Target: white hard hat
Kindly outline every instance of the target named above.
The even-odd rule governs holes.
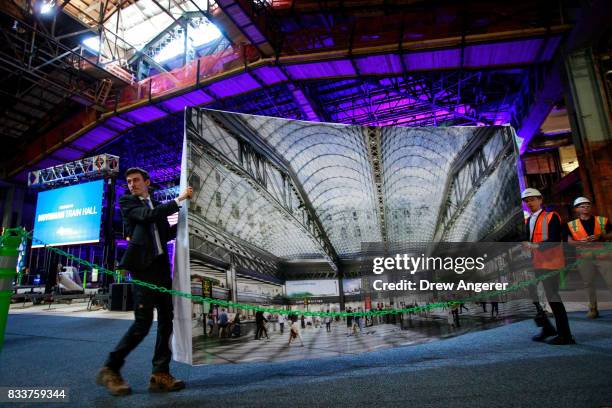
[[[521,199],[524,199],[530,197],[542,196],[542,195],[537,189],[531,188],[527,188],[522,192],[521,197]]]
[[[588,198],[584,197],[579,197],[577,198],[576,198],[573,204],[574,208],[575,207],[581,204],[586,203],[591,203],[591,202]]]

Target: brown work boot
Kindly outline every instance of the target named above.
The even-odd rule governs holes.
[[[105,386],[111,395],[119,396],[123,395],[127,395],[131,393],[131,389],[125,380],[121,377],[120,373],[113,370],[105,366],[98,373],[96,379],[96,384]]]
[[[176,379],[168,373],[153,373],[150,378],[149,391],[154,392],[166,392],[177,391],[186,387],[184,381]]]
[[[599,317],[599,311],[598,313],[597,303],[590,303],[589,306],[589,312],[587,313],[587,317],[591,319],[594,319]]]

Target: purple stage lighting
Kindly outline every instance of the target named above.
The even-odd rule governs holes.
[[[268,85],[272,85],[281,82],[287,81],[288,79],[281,69],[277,67],[270,67],[264,66],[253,71],[252,73],[261,81]]]
[[[297,80],[304,79],[312,79],[330,77],[355,76],[356,74],[355,70],[349,60],[338,60],[336,61],[330,61],[314,63],[290,65],[286,69],[286,70],[292,78]]]
[[[145,106],[122,114],[131,121],[138,124],[153,121],[162,118],[168,114],[164,111],[153,106]]]
[[[261,87],[253,77],[248,73],[244,73],[228,79],[222,80],[208,86],[208,89],[220,98],[231,96],[252,91]]]
[[[99,126],[87,132],[79,138],[71,143],[71,145],[81,150],[87,151],[91,150],[102,143],[110,139],[115,136],[118,132],[114,131],[103,126]]]

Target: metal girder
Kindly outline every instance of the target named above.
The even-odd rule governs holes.
[[[325,257],[335,271],[339,271],[339,258],[320,221],[314,209],[297,176],[286,161],[277,152],[258,136],[254,130],[234,116],[228,116],[220,112],[206,112],[211,118],[239,143],[240,147],[238,157],[233,159],[229,158],[203,139],[198,139],[204,149],[211,157],[233,173],[246,180],[251,184],[274,206],[282,212],[305,232],[322,250]],[[192,133],[197,134],[199,128],[191,119],[194,115],[188,115],[187,130],[191,129]],[[277,177],[268,177],[268,170],[273,170],[281,175],[280,186]],[[297,213],[292,202],[293,193],[299,201]],[[196,110],[198,117],[203,114],[201,110]]]
[[[62,43],[57,39],[47,34],[41,30],[44,26],[33,27],[22,21],[16,21],[19,25],[20,29],[25,29],[29,35],[27,40],[13,32],[4,33],[16,44],[20,44],[23,48],[21,55],[24,63],[23,66],[33,71],[39,70],[42,66],[47,65],[56,61],[60,63],[59,65],[52,64],[55,67],[80,72],[88,79],[94,81],[98,79],[90,74],[83,71],[82,67],[86,64],[90,65],[95,69],[108,74],[105,70],[76,52],[81,48],[72,49]],[[41,58],[42,64],[36,67],[32,67],[33,57]],[[11,59],[16,60],[20,55],[16,55]]]
[[[102,23],[94,19],[90,16],[86,16],[91,20],[89,22],[85,22],[71,13],[69,12],[64,14],[80,24],[89,24],[93,27],[88,31],[100,35],[104,41],[101,41],[101,53],[104,44],[108,44],[110,53],[113,53],[111,47],[111,42],[114,42],[115,53],[118,55],[122,53],[127,60],[127,56],[125,56],[126,50],[135,50],[135,56],[141,56],[148,60],[153,65],[162,72],[167,72],[167,70],[158,64],[147,55],[143,53],[130,43],[116,33],[104,26],[104,22],[113,14],[108,15]],[[118,47],[118,40],[123,45]],[[124,80],[126,79],[118,77],[118,79]],[[109,38],[109,36],[114,38],[114,40]]]
[[[150,0],[156,5],[166,14],[176,23],[180,24],[178,20],[173,16],[171,12],[162,5],[156,0]]]
[[[179,17],[174,19],[172,23],[158,34],[146,44],[130,58],[128,59],[128,63],[132,66],[137,63],[142,59],[146,59],[147,63],[159,70],[163,72],[168,72],[168,69],[154,59],[155,55],[150,51],[157,46],[165,38],[181,28],[187,33],[190,24],[193,19],[200,19],[204,18],[210,20],[208,13],[201,11],[196,12],[185,12]],[[220,45],[228,45],[229,44],[224,34],[222,35],[213,47],[212,51],[218,50]]]
[[[388,121],[395,120],[404,123],[435,125],[441,121],[457,124],[491,124],[501,105],[512,100],[511,96],[519,88],[514,86],[512,75],[508,77],[510,81],[504,81],[507,75],[481,71],[465,73],[462,77],[457,73],[414,74],[409,77],[399,77],[382,79],[366,78],[361,81],[342,81],[339,87],[331,87],[326,83],[322,88],[310,87],[322,102],[324,108],[335,113],[335,120],[345,123],[376,124],[382,120]],[[470,109],[477,109],[481,112],[477,114],[471,113]],[[489,95],[489,101],[482,98],[481,94]],[[418,122],[411,116],[419,116]]]
[[[435,89],[430,85],[426,89],[430,91],[431,95],[427,95],[426,92],[419,93],[412,89],[405,89],[406,93],[399,90],[384,88],[378,80],[377,86],[406,97],[414,99],[414,102],[422,103],[434,111],[438,109],[442,110],[446,110],[453,116],[458,118],[467,120],[475,124],[483,123],[488,125],[492,124],[487,118],[467,115],[457,112],[454,106],[444,106],[443,104],[435,102],[435,94],[444,93],[450,94],[452,87]],[[455,93],[458,99],[457,104],[461,104],[461,97],[459,93]],[[459,84],[465,79],[459,78],[456,85],[459,89]],[[408,82],[406,71],[404,71],[404,77],[406,82]],[[421,85],[421,89],[426,88]],[[475,76],[479,74],[471,74]],[[423,84],[424,80],[420,83]]]
[[[505,156],[513,150],[514,146],[513,133],[509,127],[504,127],[501,133],[502,144],[492,159],[485,157],[484,147],[497,133],[501,129],[497,127],[480,127],[475,130],[475,135],[461,151],[451,166],[438,213],[433,242],[445,241],[452,227],[475,193],[488,176],[495,170]]]
[[[517,96],[511,118],[511,123],[517,131],[518,135],[525,139],[521,148],[521,153],[525,152],[530,141],[539,131],[542,124],[554,106],[563,96],[562,65],[558,64],[553,64],[549,65],[540,65],[531,68],[529,74],[525,78]]]
[[[20,72],[22,78],[50,92],[54,89],[62,99],[76,95],[92,104],[96,102],[93,96],[100,79],[85,71],[85,67],[90,67],[94,70],[99,70],[103,77],[111,77],[112,75],[77,52],[80,47],[71,49],[54,38],[41,30],[44,26],[34,27],[18,20],[19,27],[26,30],[24,35],[20,35],[15,32],[9,31],[4,34],[14,43],[19,45],[19,53],[8,54],[4,52],[0,53],[0,60],[3,64],[2,68],[9,71],[13,75]]]
[[[538,76],[535,82],[531,75],[526,79],[524,85],[521,89],[522,93],[517,104],[516,114],[512,118],[512,124],[523,141],[520,150],[521,154],[526,151],[532,139],[538,134],[540,127],[556,103],[563,98],[565,71],[564,73],[565,55],[574,51],[587,48],[600,39],[603,34],[608,32],[611,3],[606,0],[596,0],[583,4],[575,26],[569,34],[563,48],[563,52],[557,52],[548,66],[541,68],[537,66],[532,74]]]
[[[216,5],[222,11],[243,36],[247,39],[264,55],[271,56],[275,49],[270,42],[269,36],[270,32],[281,32],[280,28],[271,14],[267,7],[256,7],[256,4],[247,0],[233,0],[235,1],[217,2]],[[256,43],[253,39],[249,31],[249,27],[254,27],[259,33],[264,40]],[[255,21],[260,15],[266,20],[264,25]],[[233,10],[241,11],[234,16]],[[249,6],[250,10],[244,7]]]
[[[385,195],[383,189],[383,180],[384,182],[383,170],[381,140],[381,128],[377,127],[364,127],[364,135],[365,143],[367,147],[368,157],[372,171],[372,175],[374,188],[378,210],[379,224],[381,232],[381,238],[383,243],[387,243],[387,227],[385,205]]]
[[[228,267],[232,262],[243,269],[249,271],[278,278],[277,268],[251,256],[239,255],[223,246],[214,243],[196,234],[189,234],[190,257],[197,259],[209,261],[218,266]]]
[[[612,126],[609,107],[606,103],[605,82],[597,73],[604,71],[599,67],[591,48],[572,52],[567,55],[565,65],[568,78],[570,95],[570,118],[574,142],[578,157],[580,175],[584,186],[583,190],[585,194],[593,199],[600,214],[612,214],[611,190],[612,186],[612,168],[610,168],[610,155],[612,151]]]
[[[294,81],[289,74],[285,68],[285,67],[278,63],[277,66],[281,71],[289,80],[289,85],[288,83],[287,88],[291,93],[293,98],[296,104],[302,112],[306,120],[312,120],[313,118],[309,117],[308,110],[312,111],[317,121],[320,121],[326,117],[320,113],[314,102],[313,104],[310,97],[307,93],[304,87]],[[302,97],[300,99],[300,92]]]
[[[18,104],[22,104],[27,107],[34,111],[42,113],[44,116],[49,108],[54,105],[49,102],[47,102],[40,98],[35,99],[37,102],[49,105],[50,106],[43,106],[37,105],[23,98],[28,95],[27,93],[31,88],[24,93],[19,95],[15,95],[4,91],[0,89],[0,95],[2,95],[11,98],[14,102],[12,105],[13,107]]]
[[[293,97],[287,90],[284,84],[270,86],[267,93],[259,92],[246,96],[236,97],[222,102],[218,101],[210,106],[216,108],[229,111],[238,112],[268,116],[275,116],[287,118],[295,118],[300,117],[300,112],[295,105],[295,101]]]
[[[256,1],[265,5],[280,22],[284,23],[282,32],[297,37],[297,42],[313,44],[316,38],[332,37],[336,43],[349,43],[355,30],[357,38],[364,38],[397,34],[399,42],[414,35],[424,40],[437,39],[439,33],[445,30],[457,36],[462,34],[501,31],[509,26],[514,30],[528,29],[535,26],[547,27],[565,18],[562,14],[565,8],[569,8],[572,4],[565,4],[559,7],[555,4],[546,5],[546,11],[542,11],[542,2],[513,1],[505,0],[497,3],[495,8],[491,9],[486,1],[455,2],[451,1],[438,2],[408,1],[391,2],[382,1],[332,2],[324,2],[324,7],[317,1],[292,1],[290,7],[273,7],[272,2]],[[308,25],[302,23],[303,17],[307,17]],[[477,10],[478,16],[472,14],[472,10]],[[358,28],[352,30],[350,24]]]
[[[264,251],[241,239],[229,234],[198,215],[196,209],[190,207],[190,231],[190,249],[194,252],[201,252],[229,263],[233,260],[239,265],[245,268],[253,270],[260,273],[277,276],[278,264],[279,260],[273,255]]]
[[[155,200],[157,201],[164,202],[169,201],[177,197],[180,193],[180,187],[178,186],[172,186],[174,187],[167,188],[160,190],[155,190],[153,194]]]

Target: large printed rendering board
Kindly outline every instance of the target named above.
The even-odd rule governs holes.
[[[308,122],[200,109],[187,109],[180,187],[192,185],[195,197],[180,212],[175,269],[174,289],[217,298],[281,308],[288,303],[284,285],[286,279],[305,282],[309,279],[335,279],[337,263],[354,264],[357,259],[381,246],[400,248],[437,242],[459,242],[494,241],[514,235],[522,222],[516,162],[515,134],[511,127],[445,127],[435,128],[367,127]],[[203,335],[207,328],[203,318],[209,307],[184,298],[176,298],[175,359],[192,364],[222,362],[214,352],[216,347],[229,345]],[[349,291],[355,299],[368,291],[358,273],[352,273],[353,282]],[[248,353],[253,334],[231,340],[238,353]],[[234,346],[225,348],[227,361],[247,361],[240,358],[232,359]],[[377,299],[369,297],[365,305],[375,304]],[[330,287],[329,292],[338,295],[338,288]]]

